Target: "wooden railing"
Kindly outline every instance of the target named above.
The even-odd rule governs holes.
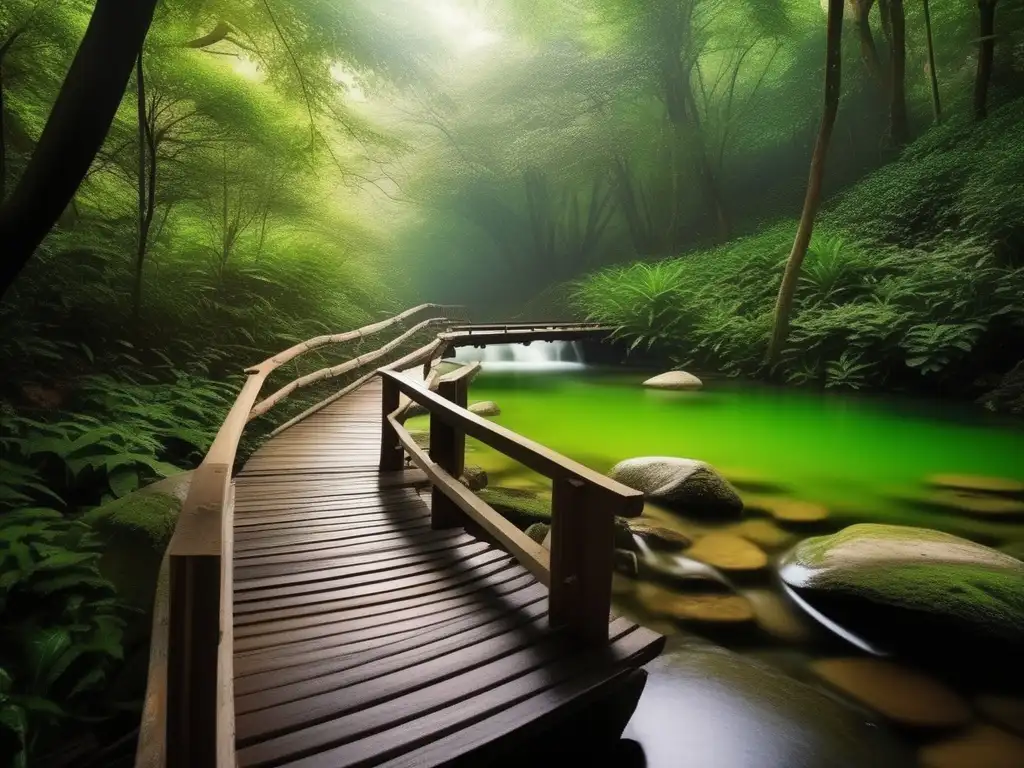
[[[386,471],[403,469],[405,452],[432,482],[432,527],[449,528],[475,523],[549,588],[549,621],[553,627],[564,627],[586,644],[607,644],[612,580],[615,516],[634,517],[643,511],[643,495],[543,446],[467,411],[467,368],[440,378],[437,393],[388,369],[379,372],[383,382],[380,469]],[[463,469],[465,438],[467,434],[553,481],[550,554],[458,481]],[[431,415],[429,452],[419,447],[396,416],[401,393],[427,409]]]
[[[317,337],[292,347],[246,370],[248,377],[200,466],[196,469],[163,564],[155,602],[148,682],[135,765],[150,768],[234,768],[234,735],[232,577],[234,488],[230,477],[243,430],[251,419],[264,413],[300,387],[347,373],[379,360],[417,332],[433,325],[447,325],[458,308],[426,303],[391,318],[348,333]],[[381,348],[338,366],[323,369],[294,381],[261,402],[256,398],[270,373],[305,352],[325,345],[358,339],[388,329],[430,309],[441,315],[421,322]],[[440,339],[393,363],[391,367],[420,364],[422,356],[436,354],[445,344]],[[337,397],[333,396],[306,411],[311,413]]]

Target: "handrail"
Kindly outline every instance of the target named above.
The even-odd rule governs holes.
[[[455,310],[445,305],[425,304],[356,331],[308,339],[245,370],[248,376],[193,478],[165,556],[167,562],[157,589],[147,690],[135,765],[156,768],[184,766],[234,768],[234,721],[232,633],[232,567],[224,567],[232,558],[234,496],[231,474],[241,437],[266,378],[277,368],[305,352],[332,343],[353,340],[390,327],[425,309]],[[442,319],[432,318],[373,352],[330,370],[334,376],[373,362],[419,330]],[[267,409],[304,384],[296,384],[274,394]],[[437,340],[413,355],[429,348],[432,355],[444,342]]]
[[[549,620],[554,627],[562,626],[586,644],[605,644],[608,640],[615,516],[634,517],[643,511],[643,494],[602,475],[543,446],[466,410],[466,375],[457,375],[439,383],[439,394],[393,372],[381,368],[382,402],[381,471],[394,471],[403,467],[405,451],[432,482],[432,528],[447,528],[465,524],[463,514],[486,531],[549,588]],[[550,558],[538,545],[455,479],[462,473],[465,435],[473,437],[553,480]],[[396,417],[401,394],[425,407],[431,415],[429,456],[419,447]]]

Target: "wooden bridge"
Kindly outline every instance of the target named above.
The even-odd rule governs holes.
[[[466,410],[470,365],[440,377],[436,363],[456,346],[604,336],[609,329],[587,324],[457,325],[450,308],[424,305],[358,331],[311,339],[254,367],[201,466],[197,469],[164,563],[155,606],[148,687],[135,765],[156,768],[254,766],[418,766],[487,763],[582,717],[612,740],[618,737],[643,687],[642,665],[660,653],[664,638],[610,613],[614,517],[640,514],[642,495]],[[535,543],[460,483],[467,434],[553,480],[551,552]],[[379,333],[428,312],[437,312],[373,352],[302,377],[257,403],[260,389],[271,372],[306,351]],[[234,478],[232,468],[244,426],[301,387],[372,367],[345,388],[277,428]],[[420,448],[401,423],[408,403],[417,402],[430,412],[430,451]],[[418,335],[440,329],[428,344],[382,367],[374,367]]]

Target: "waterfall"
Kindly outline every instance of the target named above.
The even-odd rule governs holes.
[[[560,341],[536,341],[529,344],[503,344],[489,345],[481,348],[467,347],[460,347],[456,350],[455,361],[465,363],[479,361],[489,370],[542,371],[580,369],[583,365],[582,345],[578,342]]]

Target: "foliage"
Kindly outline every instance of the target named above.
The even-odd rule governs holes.
[[[24,508],[4,513],[4,525],[0,530],[0,752],[5,764],[26,766],[33,755],[45,746],[45,737],[68,720],[97,720],[110,714],[101,703],[109,674],[122,658],[123,611],[116,600],[113,585],[101,576],[97,565],[102,553],[87,524],[65,519],[56,511],[39,508]]]

